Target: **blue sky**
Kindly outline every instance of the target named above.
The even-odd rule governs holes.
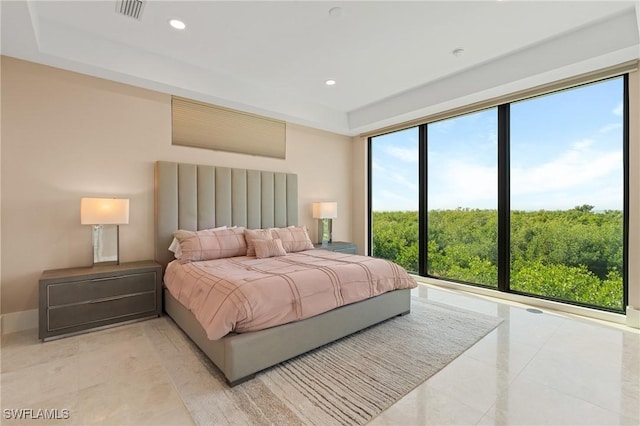
[[[595,206],[595,210],[621,210],[623,198],[622,92],[623,82],[622,77],[598,83],[511,104],[511,208],[519,210],[545,210],[569,209],[578,205],[589,204]],[[454,209],[458,207],[492,209],[497,208],[497,108],[430,124],[428,128],[428,151],[429,209]],[[418,129],[414,128],[374,138],[372,163],[373,189],[373,211],[417,210],[418,196]]]

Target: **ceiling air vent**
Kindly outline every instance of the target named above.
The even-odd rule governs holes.
[[[141,20],[141,17],[144,6],[144,0],[118,0],[116,3],[116,12],[129,17],[139,20]]]

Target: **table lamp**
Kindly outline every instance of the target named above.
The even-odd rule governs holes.
[[[81,198],[81,224],[86,225],[92,225],[93,266],[107,264],[119,264],[119,225],[128,224],[129,220],[129,199],[115,198]]]
[[[321,240],[322,246],[326,246],[332,242],[332,219],[337,218],[337,202],[315,202],[313,205],[313,219],[319,219],[318,238]]]

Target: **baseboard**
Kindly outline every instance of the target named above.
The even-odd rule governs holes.
[[[31,309],[33,310],[21,311],[7,314],[3,314],[0,318],[1,322],[0,328],[3,335],[15,332],[38,328],[38,309]]]
[[[626,324],[627,326],[640,329],[640,309],[637,309],[632,306],[627,306],[626,311]]]
[[[632,306],[627,306],[625,313],[616,313],[552,301],[517,294],[501,292],[491,289],[430,278],[411,275],[420,283],[426,284],[445,289],[449,289],[505,301],[556,311],[559,313],[568,314],[589,318],[614,324],[618,324],[636,329],[640,329],[640,309]]]

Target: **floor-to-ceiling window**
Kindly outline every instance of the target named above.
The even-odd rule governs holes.
[[[372,234],[371,255],[392,260],[412,272],[418,272],[418,127],[408,129],[375,137],[370,145],[370,157],[371,207],[372,212],[371,223]]]
[[[623,212],[624,204],[623,107],[624,79],[620,77],[510,104],[510,177],[511,233],[510,288],[515,291],[621,310],[623,298]]]
[[[427,126],[427,167],[427,244],[428,250],[426,273],[431,276],[493,286],[497,286],[497,146],[497,107],[432,123]]]
[[[621,76],[504,104],[496,107],[427,123],[400,131],[370,138],[371,254],[396,261],[409,270],[423,275],[611,310],[623,311],[625,299],[626,203],[626,76]]]

